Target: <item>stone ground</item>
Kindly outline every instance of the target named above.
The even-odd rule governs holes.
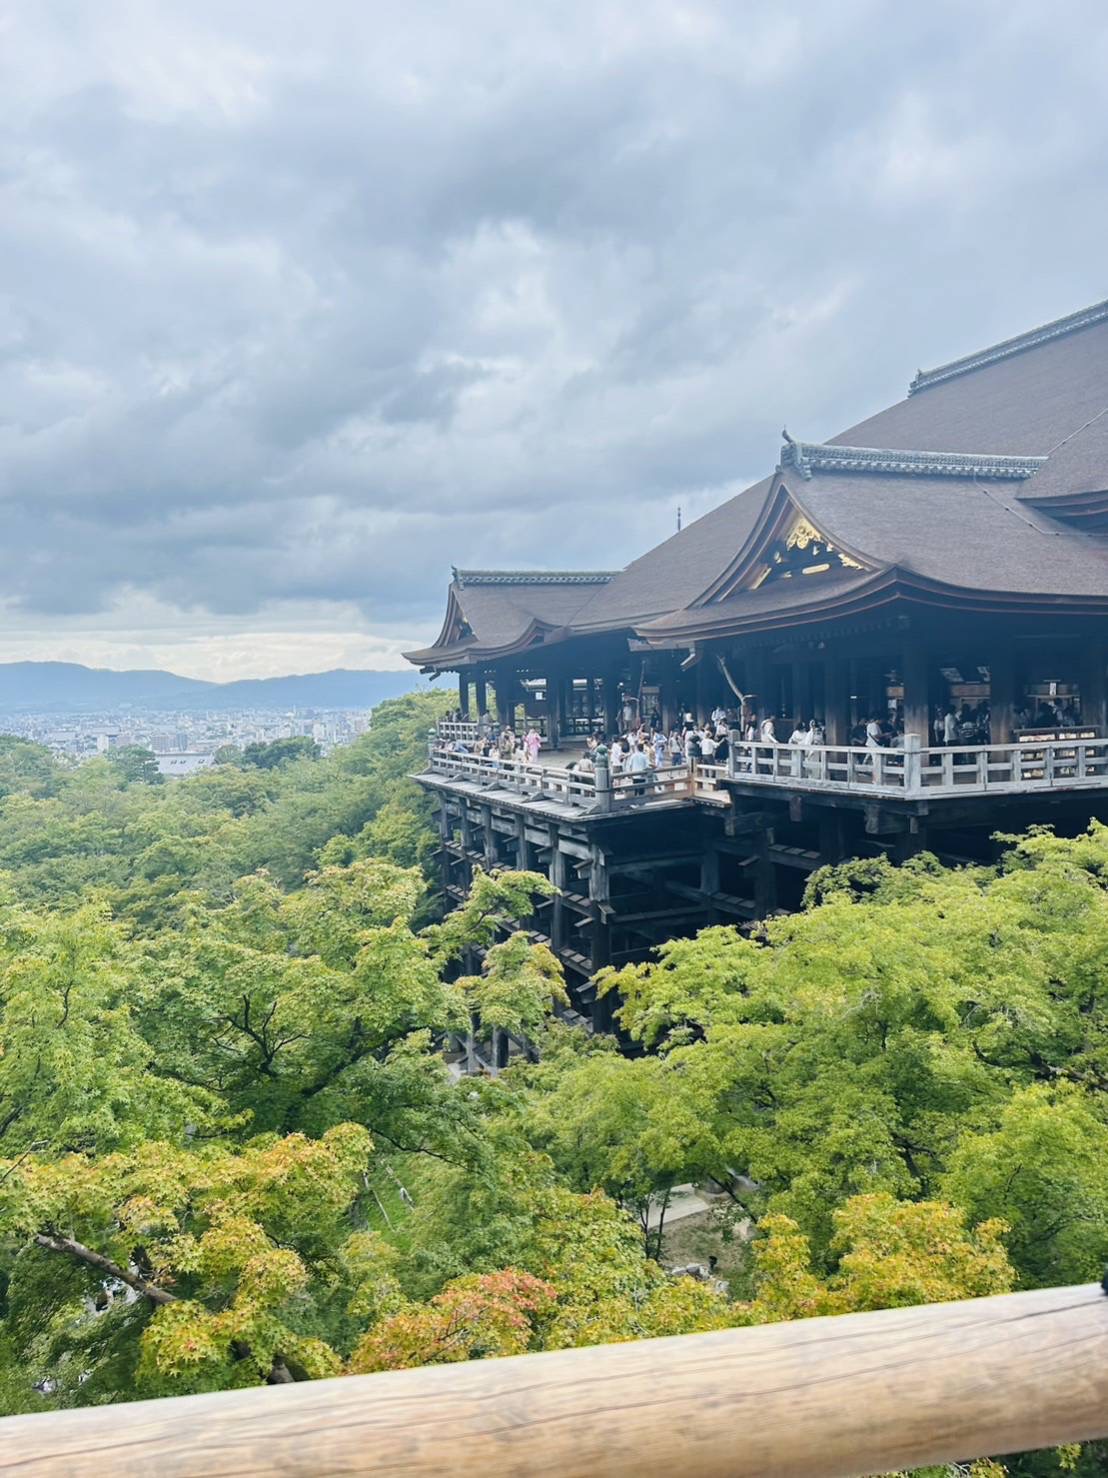
[[[695,1262],[707,1265],[710,1256],[717,1256],[716,1276],[731,1285],[745,1267],[745,1243],[750,1233],[750,1223],[737,1223],[729,1236],[725,1236],[721,1219],[712,1208],[725,1206],[724,1198],[701,1194],[695,1187],[688,1186],[675,1189],[666,1218],[663,1236],[662,1265],[669,1268]]]

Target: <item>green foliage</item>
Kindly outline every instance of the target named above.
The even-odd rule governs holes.
[[[162,784],[164,777],[160,774],[155,754],[147,748],[131,744],[112,751],[108,754],[108,762],[119,774],[124,784]]]
[[[1003,1222],[988,1221],[968,1231],[964,1212],[939,1202],[898,1202],[885,1193],[852,1198],[835,1212],[833,1247],[838,1259],[836,1272],[823,1279],[812,1269],[809,1242],[792,1219],[781,1215],[766,1217],[754,1249],[756,1298],[738,1309],[738,1322],[757,1323],[987,1296],[1011,1290],[1015,1276],[1001,1239],[1006,1228]]]
[[[320,757],[321,751],[315,740],[308,736],[293,736],[266,742],[262,741],[246,744],[240,762],[246,769],[251,767],[267,770],[279,768],[295,761],[303,760],[314,761]]]
[[[473,1358],[960,1297],[1097,1276],[1108,1249],[1108,827],[1068,841],[1041,829],[1015,839],[1001,866],[948,871],[926,856],[900,868],[869,860],[815,874],[802,913],[769,921],[752,938],[722,926],[662,946],[651,963],[600,973],[640,1054],[550,1019],[567,994],[556,957],[515,926],[553,886],[541,875],[475,871],[468,897],[444,918],[423,869],[435,844],[425,799],[406,777],[422,763],[426,729],[448,700],[413,695],[381,706],[366,737],[324,759],[299,740],[259,747],[188,780],[152,783],[147,757],[122,751],[69,770],[36,746],[0,740],[0,1413]],[[718,1235],[739,1251],[731,1286],[666,1275],[661,1265],[673,1195],[686,1181],[719,1194]],[[532,1039],[541,1057],[489,1079],[455,1080],[441,1050],[455,1035],[499,1029]],[[1011,1473],[1097,1472],[1103,1453],[1092,1446],[1006,1460]]]
[[[1094,1277],[1105,1257],[1108,1214],[1103,1173],[1108,1044],[1108,828],[1096,824],[1072,842],[1040,830],[1017,842],[1000,869],[944,870],[925,857],[896,870],[883,860],[824,870],[801,914],[768,921],[754,940],[720,928],[660,948],[658,963],[607,973],[601,986],[620,990],[624,1026],[644,1043],[657,1046],[669,1082],[661,1094],[673,1117],[703,1126],[671,1169],[679,1177],[708,1173],[735,1190],[737,1173],[748,1210],[788,1214],[801,1227],[823,1267],[834,1266],[833,1213],[853,1196],[883,1192],[898,1198],[949,1197],[976,1218],[998,1217],[1010,1224],[1009,1247],[1022,1281],[1035,1283]],[[552,1121],[575,1112],[580,1090],[570,1073],[547,1107]],[[607,1070],[630,1078],[643,1070],[631,1062]],[[641,1132],[629,1121],[627,1145]]]

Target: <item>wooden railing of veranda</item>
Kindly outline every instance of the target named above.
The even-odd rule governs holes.
[[[412,1475],[514,1478],[588,1474],[590,1478],[819,1478],[887,1472],[1108,1436],[1108,1297],[1091,1285],[494,1360],[11,1418],[0,1422],[0,1472],[61,1478],[205,1475]]]

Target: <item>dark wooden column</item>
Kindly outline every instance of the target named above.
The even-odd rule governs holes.
[[[487,712],[487,690],[485,673],[481,672],[475,679],[475,698],[476,712],[478,719]]]
[[[703,653],[695,666],[695,716],[698,723],[702,724],[706,721],[709,711],[709,705],[708,684],[710,675],[706,667],[707,658]]]
[[[812,681],[811,664],[806,659],[792,663],[792,706],[794,711],[791,717],[795,720],[800,719],[806,723],[813,716],[812,707]]]
[[[754,696],[752,702],[759,721],[776,714],[777,688],[768,651],[760,648],[752,653],[749,660],[749,668],[753,681]]]
[[[1016,704],[1015,647],[1009,642],[998,645],[993,649],[989,666],[990,674],[990,737],[993,744],[1005,744],[1013,742],[1014,718]]]
[[[559,891],[551,901],[551,947],[557,955],[565,946],[565,910],[561,892],[565,889],[566,875],[566,857],[559,849],[557,827],[552,825],[548,830],[550,852],[549,871],[549,879]]]
[[[549,747],[555,749],[560,747],[565,726],[566,705],[565,700],[566,679],[564,673],[559,671],[549,675],[547,681],[547,699],[549,738]]]
[[[459,675],[458,679],[459,691],[459,708],[464,718],[469,716],[469,678],[468,673],[463,671]]]
[[[610,882],[605,854],[597,844],[591,843],[590,848],[589,892],[593,915],[590,931],[590,960],[595,971],[610,963],[611,949],[611,933],[608,921],[608,906],[610,899]],[[611,1030],[612,997],[598,998],[593,1007],[593,1022],[595,1030]]]
[[[849,672],[847,660],[836,654],[828,654],[825,658],[824,675],[825,711],[823,717],[827,744],[841,745],[847,742],[850,727],[849,704]]]
[[[676,727],[679,720],[677,694],[678,677],[676,660],[669,654],[659,660],[661,672],[660,687],[660,707],[663,730],[668,734]]]
[[[481,811],[485,870],[491,871],[499,867],[499,857],[496,834],[493,825],[492,810],[491,805],[481,805]]]
[[[526,831],[527,824],[525,816],[521,813],[516,816],[516,871],[532,871],[532,862],[530,845],[527,838]]]
[[[605,737],[609,738],[620,731],[619,712],[619,669],[612,667],[604,673],[603,684]]]
[[[1091,639],[1085,643],[1080,693],[1082,724],[1095,725],[1102,734],[1108,733],[1108,680],[1105,675],[1108,662],[1108,649],[1103,639]]]
[[[922,748],[931,745],[929,690],[929,654],[925,645],[918,637],[906,639],[902,653],[901,664],[904,693],[904,733],[918,736]]]
[[[502,726],[514,724],[514,711],[517,688],[515,671],[509,667],[501,666],[494,671],[494,685],[497,719]]]
[[[776,880],[776,869],[770,849],[770,834],[763,830],[760,835],[757,860],[754,866],[754,882],[755,904],[757,917],[765,918],[777,908]]]

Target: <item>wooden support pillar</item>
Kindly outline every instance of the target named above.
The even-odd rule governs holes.
[[[769,851],[769,838],[764,832],[760,839],[759,852],[754,871],[755,907],[759,918],[766,917],[776,909],[777,901],[775,866]]]
[[[843,813],[837,810],[822,810],[819,819],[819,852],[821,865],[834,865],[843,861],[847,851],[845,840]]]
[[[586,711],[589,733],[595,732],[596,703],[595,678],[590,674],[586,679]]]
[[[849,699],[849,672],[847,662],[836,653],[825,656],[824,673],[824,690],[825,708],[823,719],[826,742],[833,745],[846,744],[850,728]]]
[[[664,658],[660,683],[660,705],[663,731],[668,735],[678,724],[679,718],[677,698],[678,670],[676,661],[671,658]]]
[[[497,1073],[509,1065],[510,1049],[510,1039],[507,1031],[502,1028],[494,1028],[492,1034],[492,1052],[493,1070]]]
[[[929,688],[929,674],[930,666],[928,649],[917,639],[905,642],[902,655],[902,675],[904,694],[903,702],[905,735],[915,735],[923,748],[931,745]]]
[[[603,685],[604,719],[605,737],[609,738],[621,731],[620,730],[619,668],[611,668],[604,674]]]
[[[1081,714],[1082,725],[1095,725],[1102,736],[1108,733],[1108,675],[1105,670],[1108,665],[1108,646],[1103,639],[1091,639],[1085,643],[1083,668],[1080,680]]]
[[[767,650],[757,650],[751,656],[749,665],[753,683],[753,693],[752,704],[759,722],[768,717],[776,717],[777,694],[774,673]]]
[[[560,747],[565,724],[565,675],[560,673],[550,675],[547,679],[548,743],[549,748],[556,749]]]
[[[909,819],[908,828],[896,837],[893,847],[893,859],[898,863],[902,863],[927,848],[927,833],[925,820],[914,816]]]
[[[444,796],[440,795],[438,818],[440,841],[440,861],[441,879],[444,890],[448,887],[451,881],[451,873],[452,857],[447,845],[452,841],[452,833],[447,802]]]
[[[611,955],[611,932],[606,908],[610,900],[610,880],[605,853],[596,843],[590,845],[589,896],[594,911],[590,929],[590,957],[594,971],[610,963]],[[602,998],[598,996],[593,1006],[593,1024],[596,1031],[610,1031],[612,1023],[612,996]]]
[[[503,666],[496,670],[494,677],[496,716],[501,726],[515,726],[515,710],[519,691],[516,673],[511,667]]]
[[[485,673],[482,673],[475,678],[475,693],[476,715],[479,719],[488,712],[487,701],[487,690]]]
[[[708,683],[709,673],[706,667],[707,658],[702,654],[695,666],[695,716],[698,724],[704,724],[708,717],[709,711],[709,704]]]
[[[483,805],[481,809],[484,847],[484,857],[486,869],[490,871],[498,867],[500,863],[497,847],[497,840],[493,826],[491,805]]]
[[[517,844],[516,857],[516,871],[532,871],[531,849],[526,834],[527,821],[523,813],[516,816],[516,840]]]
[[[812,674],[810,661],[804,660],[792,663],[792,704],[793,712],[790,716],[794,721],[799,719],[806,724],[813,716],[812,693]]]
[[[989,666],[990,678],[990,737],[993,744],[1007,744],[1013,742],[1016,701],[1015,650],[1011,642],[994,649]]]
[[[559,891],[551,901],[551,947],[557,955],[565,946],[565,910],[561,892],[565,889],[566,857],[559,849],[557,826],[551,826],[548,831],[550,852],[549,871],[549,879]]]
[[[703,853],[701,859],[701,868],[700,887],[702,892],[709,895],[719,892],[720,886],[720,854],[716,847],[709,844]]]
[[[467,672],[460,672],[458,680],[459,701],[458,705],[463,718],[468,718],[470,710],[469,705],[469,678]]]

